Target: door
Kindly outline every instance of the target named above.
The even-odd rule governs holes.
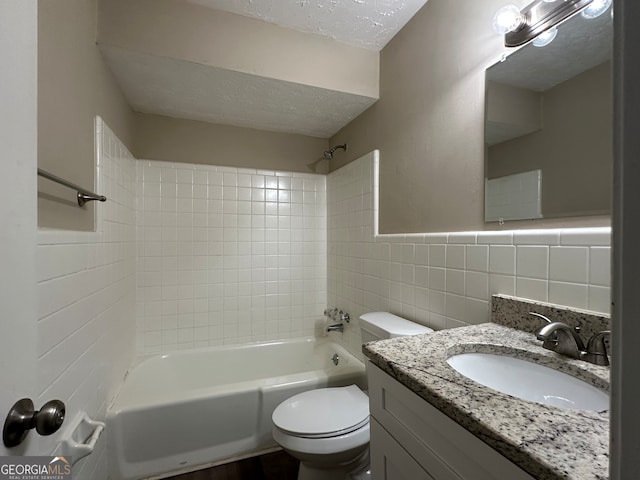
[[[36,202],[37,198],[36,170],[37,164],[37,0],[0,0],[0,102],[0,333],[0,413],[2,424],[11,406],[19,399],[25,397],[36,398],[37,323],[35,259],[37,224]],[[30,434],[22,445],[8,450],[0,441],[0,455],[38,455],[38,435]]]

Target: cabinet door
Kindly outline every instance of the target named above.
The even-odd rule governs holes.
[[[370,424],[371,446],[370,457],[371,455],[371,464],[372,480],[434,480],[387,432],[371,417]]]
[[[371,414],[388,435],[404,449],[409,457],[437,480],[533,480],[535,479],[413,392],[372,364],[367,363],[368,373],[369,397]],[[373,444],[375,438],[372,434],[372,452],[376,448]]]

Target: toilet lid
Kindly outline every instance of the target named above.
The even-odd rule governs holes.
[[[369,410],[368,397],[355,385],[345,387],[327,388],[312,390],[295,395],[281,403],[274,411],[272,417],[274,425],[281,430],[291,435],[312,438],[332,437],[348,433],[358,429],[367,424],[369,420]]]

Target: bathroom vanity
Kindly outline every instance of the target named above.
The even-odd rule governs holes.
[[[369,362],[368,373],[371,418],[370,423],[371,433],[370,448],[372,469],[376,480],[457,480],[461,479],[488,480],[492,479],[533,480],[531,476],[476,437],[379,368]]]
[[[429,334],[364,344],[363,351],[367,357],[371,416],[371,462],[375,480],[450,480],[505,480],[558,479],[599,480],[608,478],[609,422],[608,411],[573,410],[520,399],[486,387],[462,375],[447,364],[447,357],[464,352],[481,352],[515,357],[565,372],[602,391],[609,391],[609,368],[566,358],[543,348],[532,333],[496,323],[487,323]]]

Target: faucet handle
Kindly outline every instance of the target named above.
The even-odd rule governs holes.
[[[597,365],[608,366],[609,364],[605,341],[605,336],[610,335],[611,331],[609,330],[604,330],[595,334],[589,339],[586,350],[586,360]]]
[[[324,316],[333,320],[337,319],[336,318],[336,315],[338,311],[339,310],[335,307],[330,307],[332,308],[326,308],[324,311]]]

